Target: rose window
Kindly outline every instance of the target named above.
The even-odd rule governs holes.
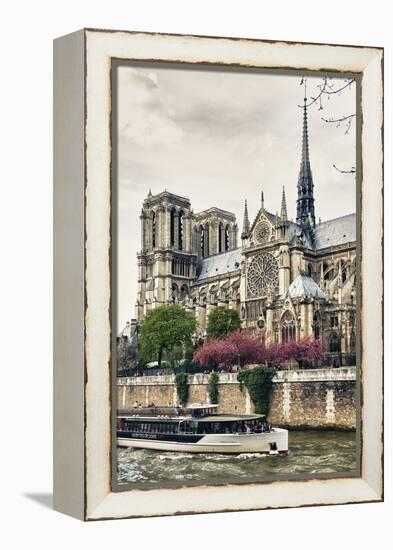
[[[259,242],[265,242],[269,240],[270,236],[270,229],[269,225],[265,222],[260,222],[257,226],[255,232],[255,237],[258,243]]]
[[[262,253],[253,258],[248,268],[247,275],[247,287],[249,295],[254,296],[262,296],[266,295],[269,289],[276,290],[278,286],[278,264],[276,258],[270,253]]]

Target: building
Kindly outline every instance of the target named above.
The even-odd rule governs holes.
[[[352,364],[355,358],[356,324],[356,215],[352,214],[320,223],[316,222],[313,178],[310,163],[306,98],[303,110],[302,152],[297,187],[297,210],[296,223],[288,219],[285,192],[283,187],[280,213],[273,214],[265,209],[263,193],[259,210],[253,223],[249,221],[247,202],[245,204],[240,247],[237,222],[233,213],[214,207],[198,213],[193,212],[189,199],[165,191],[153,196],[150,191],[143,203],[141,215],[141,247],[138,257],[139,274],[135,324],[140,323],[148,310],[164,304],[178,303],[195,312],[202,338],[209,313],[217,306],[237,309],[244,327],[263,331],[268,342],[282,342],[292,338],[311,336],[326,338],[332,364]]]

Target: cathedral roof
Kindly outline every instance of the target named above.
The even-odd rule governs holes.
[[[315,245],[317,250],[349,243],[356,242],[356,214],[351,214],[326,221],[315,226]]]
[[[236,249],[232,250],[202,259],[199,266],[199,274],[196,281],[200,281],[208,278],[233,272],[239,270],[242,258],[241,251],[241,247]]]
[[[216,207],[212,207],[199,212],[194,214],[195,219],[199,220],[201,218],[207,217],[210,215],[217,215],[223,217],[229,218],[236,221],[236,217],[234,213]]]
[[[326,295],[310,276],[303,273],[301,273],[293,281],[288,288],[287,292],[291,298],[298,298],[306,296],[310,296],[315,298],[326,299]]]
[[[302,228],[299,224],[295,223],[296,222],[289,221],[288,224],[288,237],[290,242],[294,241],[297,238],[301,236],[304,240],[304,244],[307,248],[311,249],[313,248],[308,235]]]

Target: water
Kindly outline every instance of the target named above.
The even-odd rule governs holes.
[[[136,482],[146,485],[170,482],[183,484],[192,483],[218,483],[250,481],[250,478],[267,479],[277,475],[310,474],[330,474],[354,471],[356,467],[356,436],[354,432],[310,430],[306,431],[289,431],[289,453],[287,457],[269,456],[250,454],[232,455],[198,454],[156,451],[143,449],[118,448],[118,480],[119,484]]]

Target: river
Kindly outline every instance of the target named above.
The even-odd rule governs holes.
[[[346,472],[353,472],[356,468],[356,432],[307,430],[307,431],[289,431],[289,454],[285,457],[256,455],[252,454],[230,455],[197,454],[174,452],[166,452],[127,448],[118,448],[118,484],[134,483],[146,486],[169,482],[178,484],[244,482],[254,479],[269,479],[278,475],[283,476],[297,474],[330,474]]]

